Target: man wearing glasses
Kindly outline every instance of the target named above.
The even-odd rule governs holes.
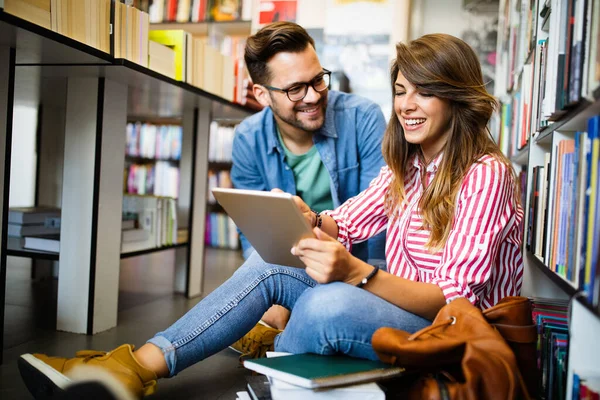
[[[276,188],[299,196],[316,212],[334,208],[366,188],[384,164],[380,147],[386,123],[378,105],[355,95],[329,91],[331,72],[322,67],[315,50],[313,40],[301,26],[288,22],[277,22],[265,27],[248,39],[245,51],[245,62],[254,85],[253,91],[256,98],[265,109],[243,121],[237,129],[233,145],[233,164],[231,175],[234,186],[241,189],[268,190]],[[259,356],[266,349],[279,330],[257,325],[250,333],[232,346],[236,350],[249,356]],[[382,264],[384,259],[385,232],[365,243],[353,247],[353,255],[373,264]],[[290,313],[282,307],[274,306],[263,317],[263,321],[276,328],[283,329]],[[244,257],[248,258],[254,250],[245,237],[241,235]]]

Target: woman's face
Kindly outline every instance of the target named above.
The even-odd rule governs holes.
[[[395,84],[394,109],[398,119],[404,130],[405,139],[410,143],[420,145],[427,162],[436,156],[444,145],[450,132],[451,116],[451,107],[447,100],[438,98],[415,86],[408,81],[399,71]]]

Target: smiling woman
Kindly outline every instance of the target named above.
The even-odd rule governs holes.
[[[419,145],[424,159],[428,164],[442,150],[450,133],[451,111],[450,101],[432,95],[421,88],[410,83],[401,72],[398,72],[395,84],[395,91],[394,110],[403,129],[406,141],[411,144]]]
[[[390,120],[383,145],[385,160],[395,175],[386,201],[391,208],[405,197],[404,180],[396,178],[406,176],[411,165],[410,160],[416,157],[427,164],[435,159],[437,172],[431,183],[425,190],[419,204],[422,211],[424,227],[432,231],[427,243],[438,249],[450,235],[457,195],[469,170],[484,156],[489,156],[503,165],[512,182],[516,181],[512,167],[493,140],[486,126],[497,104],[494,98],[486,91],[478,58],[471,47],[460,39],[444,34],[433,34],[424,36],[407,44],[397,44],[397,59],[392,67],[390,76],[394,98],[394,114]],[[518,187],[514,185],[515,196],[518,196]]]

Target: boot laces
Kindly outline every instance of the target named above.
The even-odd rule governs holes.
[[[83,358],[83,363],[86,363],[95,358],[98,358],[106,355],[108,353],[104,351],[86,350],[82,350],[77,352],[76,353],[76,358]]]

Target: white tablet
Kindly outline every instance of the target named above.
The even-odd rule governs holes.
[[[299,258],[291,254],[290,250],[301,239],[314,236],[311,228],[295,203],[291,194],[274,192],[236,189],[213,188],[212,191],[215,198],[225,210],[262,258],[269,263],[304,268],[305,266]]]

